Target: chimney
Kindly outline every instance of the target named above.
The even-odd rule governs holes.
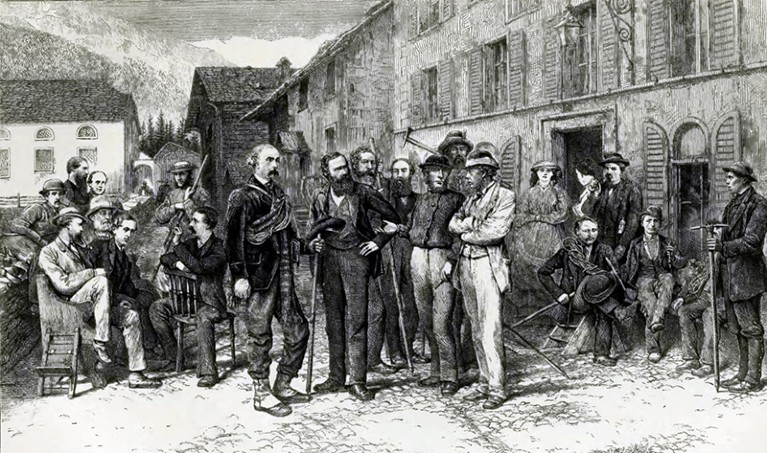
[[[289,78],[291,74],[291,63],[286,57],[282,57],[276,64],[276,66],[279,71],[280,77],[280,81],[283,82]]]

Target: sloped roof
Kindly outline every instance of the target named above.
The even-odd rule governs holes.
[[[320,47],[318,51],[312,58],[307,65],[297,70],[269,96],[264,99],[263,103],[244,115],[241,119],[241,121],[253,118],[258,118],[261,114],[266,113],[273,103],[287,92],[289,88],[297,84],[302,79],[320,66],[325,64],[329,59],[345,48],[360,31],[379,16],[393,6],[393,0],[383,0],[370,8],[366,13],[365,19],[348,30],[342,33],[334,39],[324,42]]]
[[[274,90],[278,88],[282,82],[280,75],[280,69],[275,67],[264,68],[242,67],[197,67],[196,72],[196,77],[203,86],[210,102],[257,102],[268,98]],[[291,73],[296,70],[290,69]]]
[[[310,154],[311,150],[305,139],[302,131],[279,131],[277,138],[277,148],[284,152],[302,154]]]
[[[98,79],[85,79],[81,80],[8,80],[0,81],[0,123],[80,122],[93,121],[118,122],[130,117],[137,110],[132,96],[118,91],[108,82]]]
[[[163,159],[170,155],[193,155],[199,157],[194,151],[172,142],[169,142],[164,145],[160,149],[155,156],[154,159],[158,161]]]

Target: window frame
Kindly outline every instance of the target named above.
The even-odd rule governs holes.
[[[2,147],[0,150],[0,179],[10,179],[11,175],[11,151],[10,147]],[[7,165],[3,166],[2,163],[4,159]],[[3,168],[5,167],[5,173]],[[2,155],[5,154],[5,156]]]
[[[301,79],[299,83],[298,98],[299,96],[298,103],[298,112],[302,111],[308,108],[309,79],[308,78]]]
[[[422,71],[422,88],[424,112],[424,120],[429,121],[434,121],[440,118],[439,105],[439,74],[437,65],[423,70]]]
[[[533,11],[537,10],[541,5],[541,0],[505,0],[504,3],[505,17],[505,21],[507,24],[520,18]]]
[[[485,45],[484,51],[490,56],[485,60],[493,67],[486,67],[486,73],[484,90],[487,94],[486,99],[490,102],[489,108],[485,111],[498,111],[504,109],[508,106],[509,49],[507,37],[504,36]]]
[[[338,145],[336,124],[328,125],[324,130],[324,135],[325,141],[326,153],[332,153],[337,151]],[[330,146],[331,138],[333,146]]]
[[[562,98],[569,98],[596,93],[598,89],[598,57],[599,53],[598,32],[599,27],[596,2],[588,2],[574,9],[573,13],[584,26],[579,33],[577,42],[573,45],[565,46],[561,57],[565,59],[562,65]],[[583,49],[588,49],[588,56],[584,57]],[[582,46],[585,37],[588,46]],[[570,82],[565,84],[565,79]]]
[[[53,130],[49,127],[45,126],[37,129],[35,133],[34,140],[37,141],[51,141],[55,140],[55,134]],[[41,139],[40,134],[45,131],[51,132],[50,133],[50,138],[42,138]]]
[[[325,75],[325,85],[324,89],[326,97],[330,98],[335,96],[337,92],[337,70],[335,58],[331,58],[328,62],[326,66]]]
[[[55,158],[54,149],[51,145],[50,147],[35,147],[34,168],[34,174],[51,174],[55,173]],[[39,153],[45,151],[50,152],[50,170],[40,169],[40,157]]]
[[[0,127],[0,141],[9,141],[12,139],[12,135],[9,129],[8,129],[4,127]]]
[[[77,140],[97,140],[98,138],[98,131],[93,125],[85,124],[87,125],[83,125],[79,126],[76,132],[76,136]],[[81,136],[81,131],[86,130],[90,128],[93,132],[95,134],[91,137]]]
[[[78,147],[78,156],[82,157],[87,160],[89,164],[93,165],[97,165],[98,157],[98,149],[95,145],[90,147]],[[87,157],[83,155],[83,151],[92,151],[94,156],[93,160],[92,160]]]

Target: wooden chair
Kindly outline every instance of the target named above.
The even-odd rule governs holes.
[[[184,364],[184,326],[196,326],[196,316],[198,304],[202,301],[196,274],[173,269],[164,269],[169,279],[169,292],[174,313],[173,318],[176,322],[177,353],[176,360],[176,372],[183,372]],[[226,316],[219,319],[217,323],[228,321],[228,327],[230,340],[231,362],[230,369],[234,369],[236,363],[235,340],[235,314],[227,310]]]
[[[68,398],[72,399],[75,395],[78,373],[78,361],[80,353],[80,327],[74,330],[73,334],[55,334],[49,327],[45,333],[44,348],[41,365],[36,368],[39,377],[38,388],[38,393],[41,397],[45,395],[47,378],[59,378],[48,385],[51,391],[58,390],[64,387],[59,384],[63,378],[68,377]]]

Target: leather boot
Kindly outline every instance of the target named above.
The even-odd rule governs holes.
[[[736,375],[728,379],[726,379],[720,382],[720,386],[726,388],[738,385],[746,378],[748,371],[749,345],[748,338],[739,334],[737,335],[739,355],[739,360],[738,371]]]
[[[746,381],[756,384],[761,384],[761,377],[762,363],[764,355],[764,342],[762,338],[749,338],[748,365],[748,373],[746,377]]]
[[[270,387],[268,379],[256,379],[254,382],[254,395],[253,406],[256,411],[260,411],[276,417],[283,417],[292,414],[292,409],[273,395]]]
[[[290,382],[293,378],[283,373],[278,373],[278,374],[273,387],[273,393],[277,398],[286,403],[305,403],[310,401],[311,397],[296,390],[290,387]]]

